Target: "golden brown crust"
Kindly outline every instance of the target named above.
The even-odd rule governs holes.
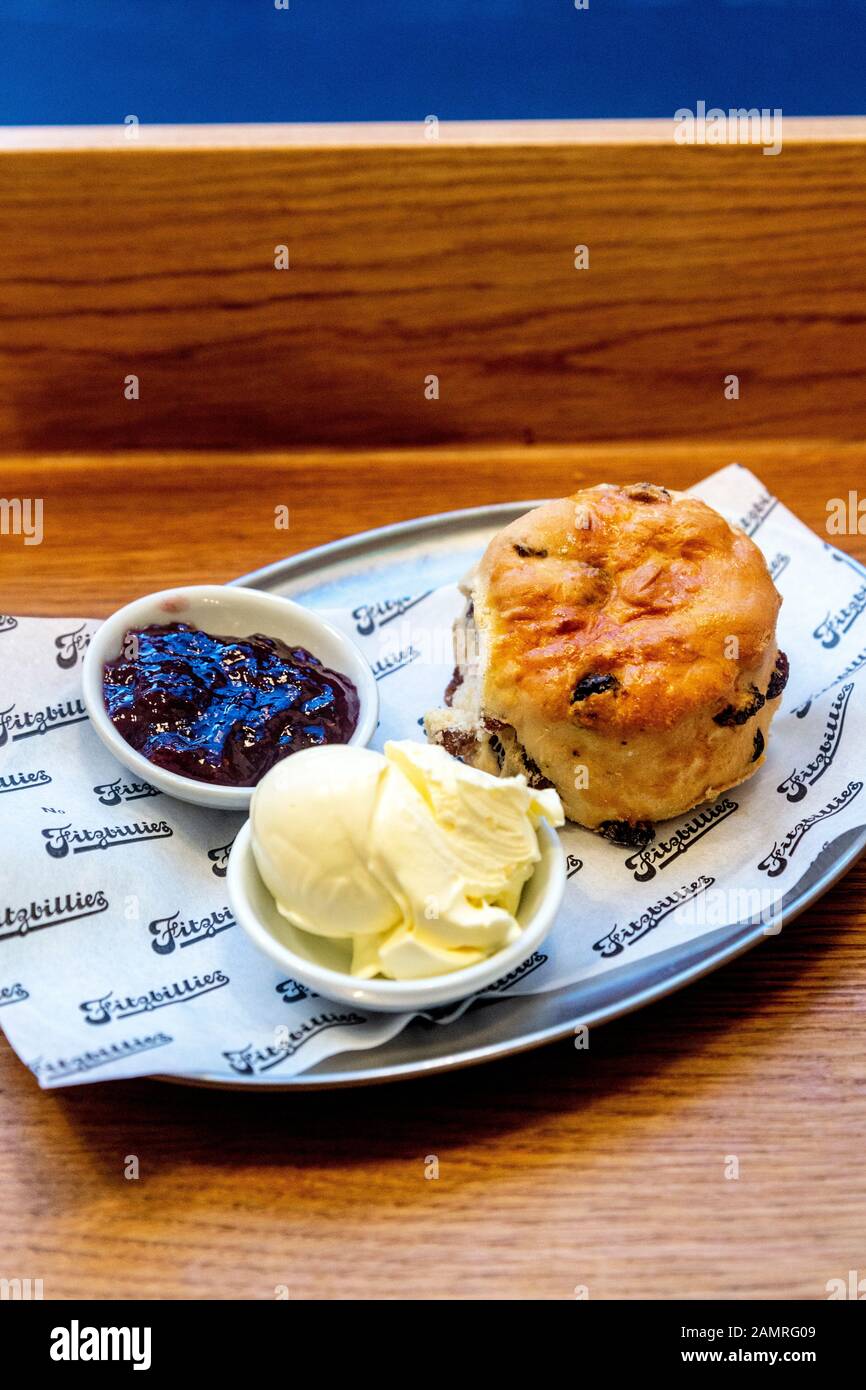
[[[708,719],[748,699],[750,673],[763,673],[775,655],[775,627],[780,600],[758,547],[705,503],[646,483],[625,487],[601,485],[534,509],[497,534],[483,557],[472,589],[477,621],[483,636],[483,701],[486,712],[521,727],[523,717],[613,734],[672,729],[687,717],[705,712]]]
[[[427,712],[427,736],[467,762],[498,775],[522,774],[535,785],[555,785],[570,820],[606,833],[646,833],[648,824],[673,818],[737,785],[760,768],[787,674],[787,659],[776,649],[775,626],[780,600],[755,544],[710,508],[691,498],[647,483],[623,488],[604,485],[540,507],[499,533],[463,585],[468,607],[455,624],[456,671],[449,688],[450,707]]]

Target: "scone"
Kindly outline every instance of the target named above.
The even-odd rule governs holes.
[[[653,823],[675,817],[751,776],[763,761],[769,726],[787,680],[788,660],[777,648],[775,630],[781,600],[756,544],[701,500],[642,482],[631,486],[600,485],[536,508],[499,532],[463,585],[468,607],[455,626],[455,671],[444,697],[445,707],[425,715],[427,737],[471,765],[502,775],[525,774],[533,786],[555,786],[569,819],[626,843],[642,843]]]

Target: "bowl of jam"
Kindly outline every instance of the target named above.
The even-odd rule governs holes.
[[[203,585],[162,591],[137,600],[115,613],[98,629],[86,653],[83,674],[83,696],[95,732],[118,760],[156,788],[189,802],[231,810],[247,809],[255,785],[276,762],[302,749],[329,743],[367,744],[376,728],[379,696],[371,668],[355,644],[324,619],[292,601],[244,587]]]

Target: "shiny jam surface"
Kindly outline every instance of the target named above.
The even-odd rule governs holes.
[[[106,707],[117,730],[127,742],[160,768],[201,781],[232,786],[253,786],[278,761],[296,751],[318,744],[347,742],[358,723],[359,696],[351,679],[327,668],[309,651],[260,634],[239,638],[212,635],[180,622],[128,631],[118,658],[105,663],[103,688]]]

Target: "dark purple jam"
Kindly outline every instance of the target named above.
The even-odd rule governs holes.
[[[324,743],[346,743],[359,722],[359,696],[350,678],[328,669],[309,651],[257,633],[244,638],[215,636],[180,622],[128,631],[122,645],[122,655],[104,665],[104,697],[108,712],[121,737],[156,765],[177,774],[210,783],[233,786],[254,786],[276,762],[299,750]]]

